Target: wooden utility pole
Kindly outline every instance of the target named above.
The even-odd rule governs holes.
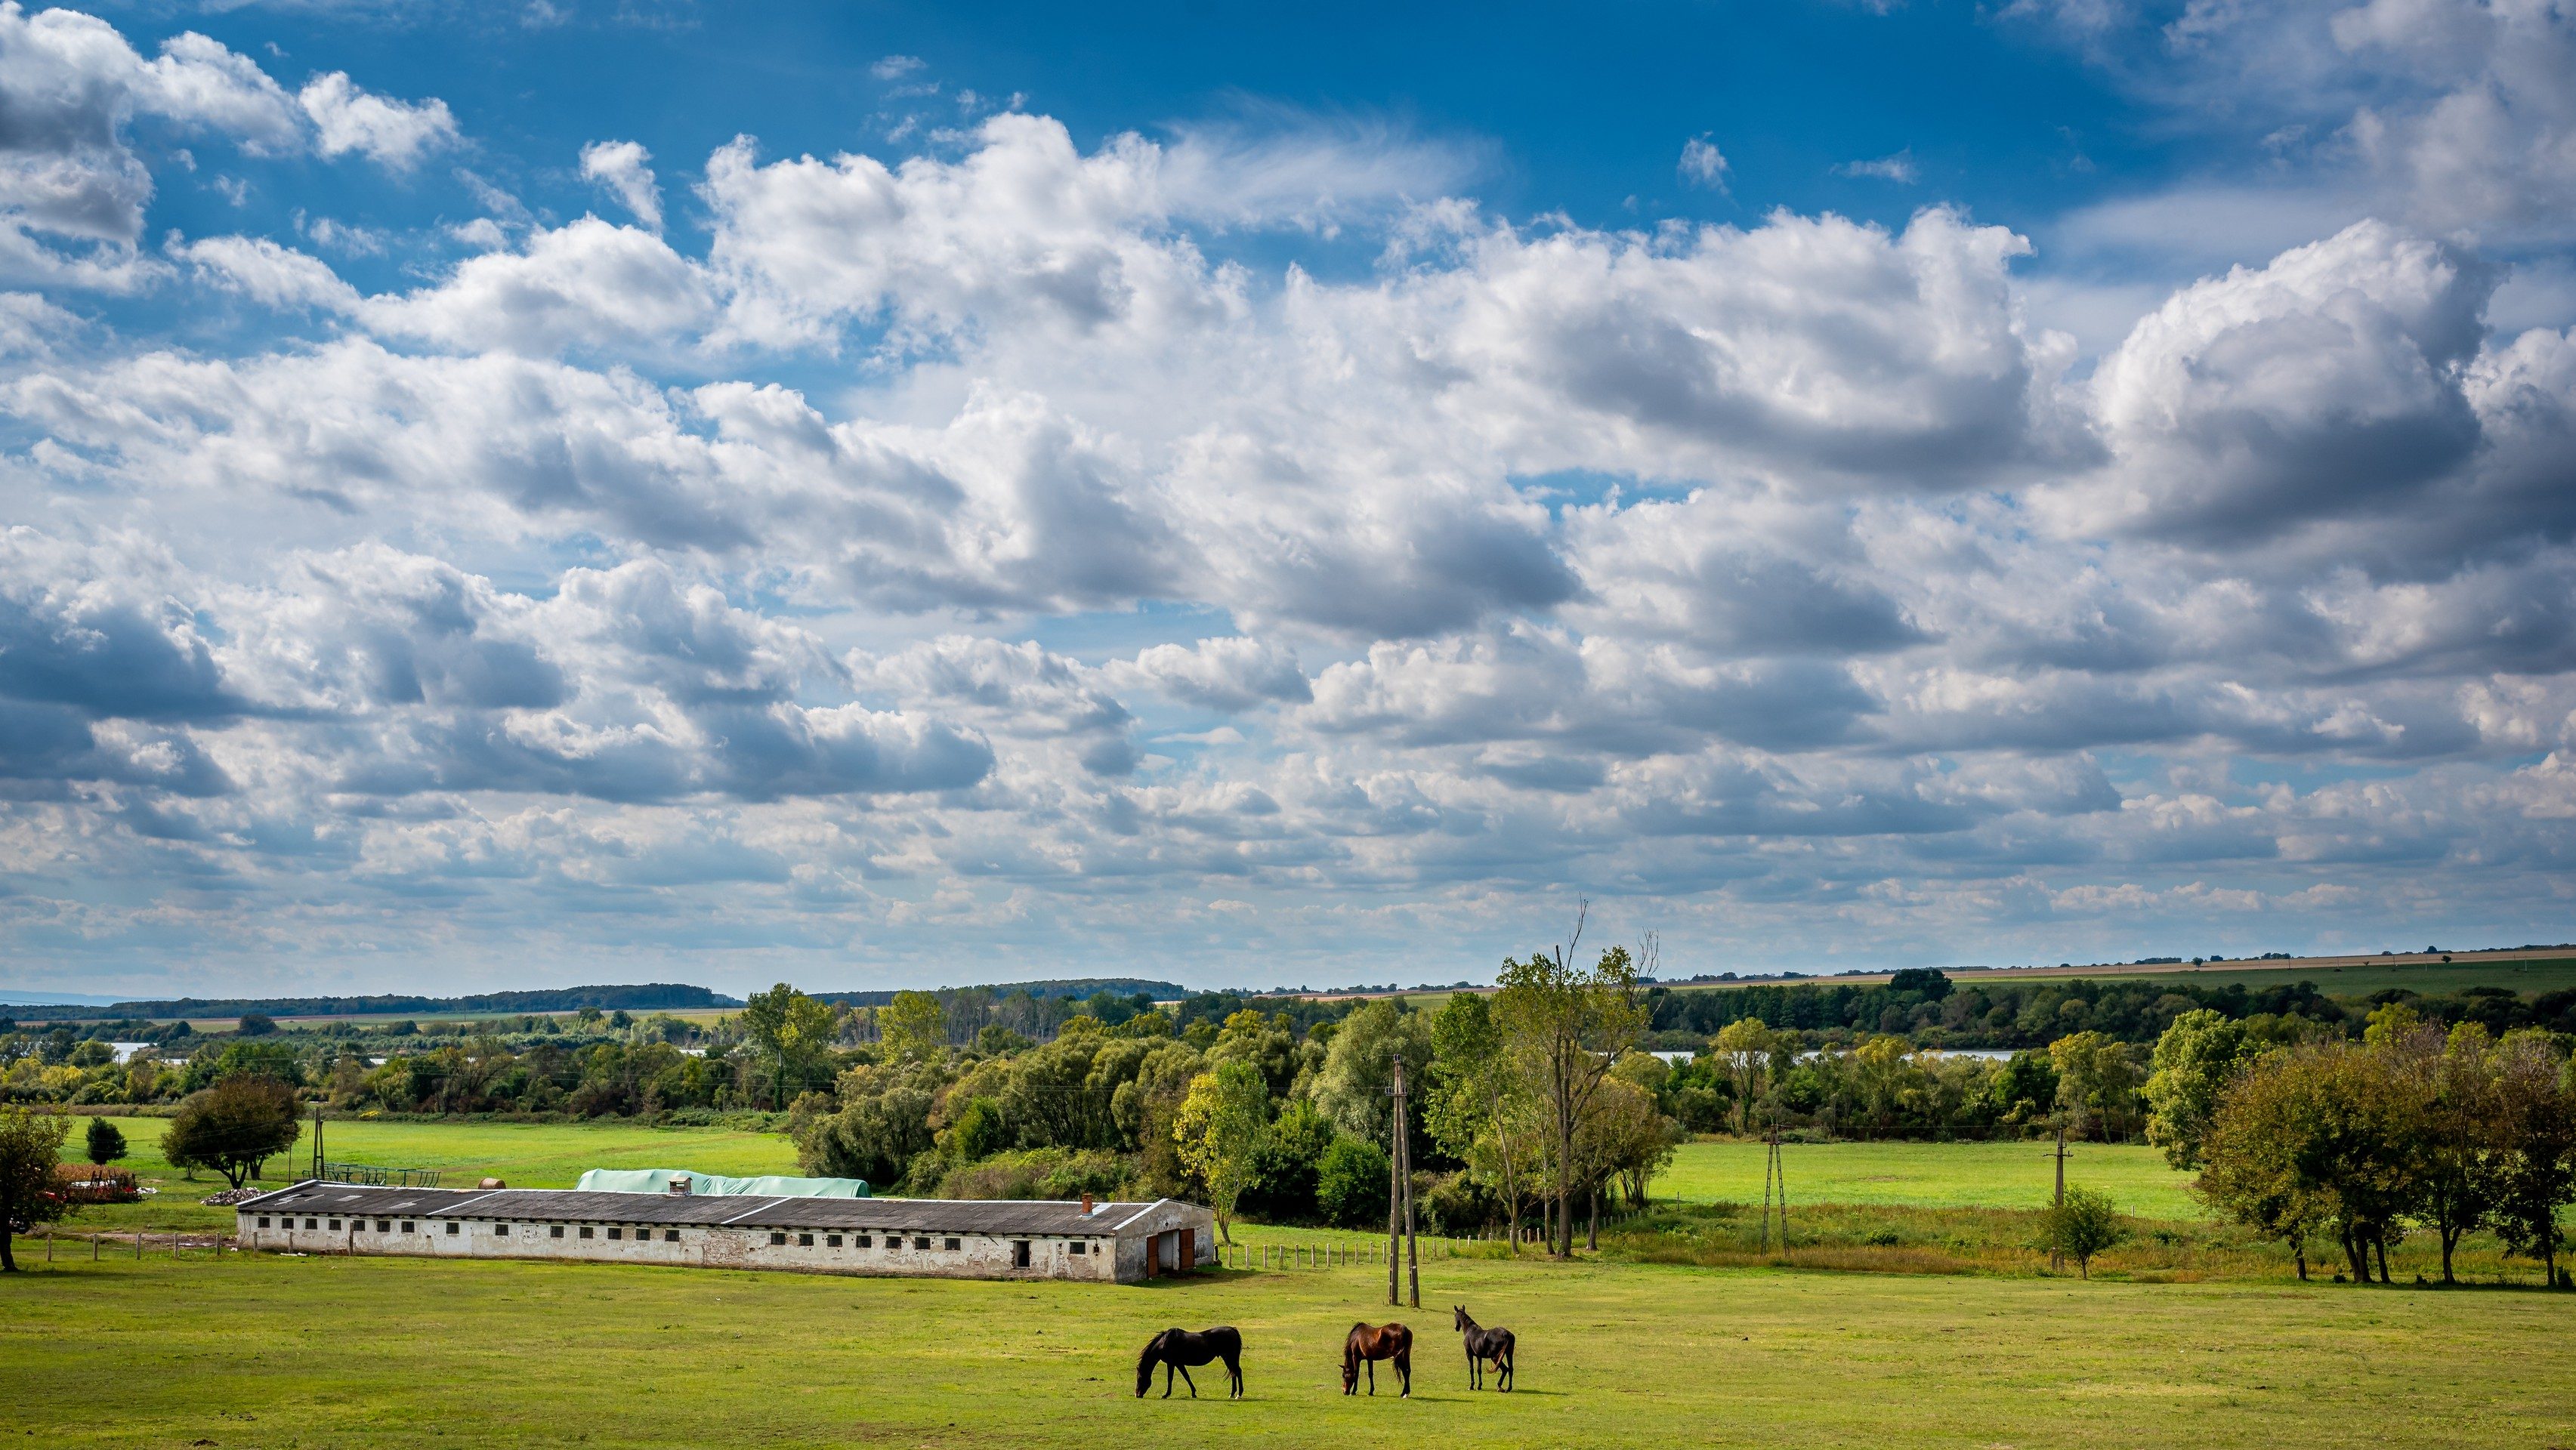
[[[1388,1273],[1388,1303],[1392,1306],[1399,1304],[1399,1279],[1402,1239],[1405,1130],[1403,1116],[1405,1093],[1403,1060],[1399,1054],[1393,1060],[1393,1081],[1390,1091],[1393,1103],[1390,1155],[1390,1191]]]
[[[1390,1188],[1389,1248],[1387,1253],[1389,1305],[1403,1303],[1399,1297],[1408,1276],[1411,1307],[1419,1307],[1418,1253],[1409,1158],[1409,1125],[1404,1063],[1400,1055],[1393,1060]]]
[[[1415,1232],[1415,1216],[1409,1146],[1409,1106],[1403,1087],[1403,1070],[1400,1057],[1396,1065],[1396,1135],[1399,1147],[1399,1174],[1402,1188],[1404,1243],[1408,1283],[1408,1302],[1411,1307],[1420,1308],[1418,1260]]]
[[[2055,1161],[2055,1188],[2053,1202],[2057,1209],[2062,1210],[2065,1190],[2065,1165],[2068,1154],[2065,1125],[2062,1116],[2056,1126],[2054,1157]],[[2051,1257],[2051,1272],[2062,1272],[2063,1262],[2063,1253],[2052,1248]]]
[[[1780,1247],[1785,1252],[1788,1227],[1788,1207],[1785,1182],[1785,1170],[1779,1121],[1775,1111],[1766,1136],[1766,1176],[1762,1219],[1763,1249],[1769,1251],[1773,1196],[1776,1188],[1780,1229]]]
[[[311,1178],[319,1180],[327,1178],[323,1128],[323,1106],[317,1101],[314,1105],[314,1145]]]

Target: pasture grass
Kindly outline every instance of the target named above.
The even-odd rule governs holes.
[[[1783,1145],[1784,1169],[1792,1207],[1823,1203],[2029,1209],[2050,1201],[2054,1180],[2053,1144],[2016,1140],[1989,1142],[1849,1142]],[[2142,1145],[2075,1143],[2070,1146],[2066,1181],[2107,1193],[2122,1212],[2159,1220],[2206,1217],[2206,1208],[2187,1191],[2195,1175],[2170,1168],[2158,1149]],[[1757,1141],[1704,1139],[1678,1146],[1672,1165],[1650,1184],[1650,1197],[1696,1202],[1736,1202],[1760,1205],[1767,1146]]]
[[[333,1119],[324,1128],[329,1160],[382,1166],[435,1168],[447,1174],[441,1185],[471,1187],[489,1175],[516,1187],[571,1187],[586,1168],[684,1168],[724,1175],[796,1174],[796,1150],[783,1133],[707,1127],[660,1127],[621,1122],[525,1123],[475,1119],[388,1122]],[[229,1231],[234,1220],[230,1209],[204,1207],[196,1200],[229,1186],[221,1177],[202,1171],[191,1181],[167,1163],[158,1146],[169,1122],[150,1118],[113,1118],[129,1144],[129,1155],[118,1164],[159,1192],[139,1204],[91,1206],[63,1226],[66,1231]],[[269,1162],[261,1185],[275,1187],[298,1181],[309,1168],[312,1130],[308,1121],[293,1151]],[[65,1154],[79,1155],[83,1124],[76,1122]]]
[[[1388,1310],[1382,1269],[1209,1274],[1139,1286],[879,1280],[626,1266],[226,1255],[219,1259],[74,1262],[0,1282],[0,1348],[12,1424],[38,1445],[419,1447],[453,1440],[528,1446],[659,1445],[1442,1446],[2192,1447],[2483,1446],[2520,1450],[2576,1442],[2561,1350],[2576,1322],[2576,1295],[2259,1284],[2148,1284],[2027,1278],[1939,1278],[1468,1258],[1425,1264],[1422,1310]],[[1228,1404],[1220,1370],[1198,1375],[1203,1400],[1133,1399],[1135,1349],[1159,1328],[1220,1323],[1244,1331],[1249,1399]],[[1341,1397],[1337,1347],[1351,1322],[1395,1318],[1417,1331],[1415,1399]],[[1520,1337],[1520,1390],[1470,1394],[1446,1308],[1457,1301]]]

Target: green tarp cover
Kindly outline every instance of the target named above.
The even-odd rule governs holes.
[[[666,1193],[671,1179],[684,1174],[691,1180],[692,1195],[737,1195],[854,1198],[871,1197],[869,1184],[859,1179],[776,1176],[734,1177],[674,1169],[617,1170],[594,1169],[585,1171],[575,1188],[579,1191]]]

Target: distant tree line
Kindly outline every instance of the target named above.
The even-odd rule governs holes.
[[[2525,996],[2503,987],[2481,986],[2428,997],[2397,988],[2360,998],[2329,998],[2311,981],[2260,987],[2231,983],[2213,986],[2176,979],[2056,978],[1956,981],[1936,970],[1899,971],[1885,984],[1804,983],[1707,989],[1654,988],[1648,1000],[1658,1046],[1687,1047],[1738,1020],[1756,1017],[1775,1029],[1841,1036],[1894,1035],[1923,1047],[2000,1049],[2041,1047],[2073,1032],[2095,1031],[2125,1043],[2150,1045],[2184,1012],[2209,1009],[2229,1018],[2300,1017],[2350,1035],[2358,1033],[2371,1011],[2392,1001],[2406,1002],[2427,1021],[2478,1023],[2495,1035],[2530,1026],[2576,1034],[2576,989]]]
[[[691,1010],[738,1005],[736,1001],[705,988],[683,984],[644,984],[512,991],[439,998],[414,995],[381,995],[208,999],[185,998],[120,1002],[106,1008],[71,1006],[14,1006],[6,1010],[18,1020],[31,1021],[202,1018],[364,1015],[566,1012],[585,1008],[639,1010]]]

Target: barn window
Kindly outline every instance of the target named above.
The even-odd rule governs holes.
[[[1069,1254],[1078,1256],[1083,1255],[1087,1252],[1085,1241],[1077,1239],[1070,1242],[1069,1247]]]
[[[449,1222],[446,1226],[446,1233],[451,1236],[458,1235],[461,1230],[461,1225],[455,1222]]]
[[[584,1225],[579,1227],[579,1238],[587,1240],[594,1237],[594,1232],[592,1226]]]
[[[872,1247],[872,1235],[861,1234],[854,1237],[854,1246],[862,1249]]]
[[[507,1223],[495,1223],[493,1227],[493,1235],[498,1236],[509,1236],[511,1226]]]
[[[944,1239],[944,1247],[946,1251],[958,1251],[961,1247],[961,1239],[954,1237]]]
[[[416,1223],[413,1221],[403,1221],[401,1224],[401,1232],[405,1234],[411,1234],[416,1232]]]
[[[269,1216],[260,1216],[257,1220],[257,1226],[264,1229],[271,1227],[271,1220]]]
[[[328,1226],[330,1230],[337,1231],[342,1228],[342,1224],[341,1220],[335,1218],[330,1220]]]
[[[913,1247],[919,1251],[927,1251],[931,1246],[929,1237],[916,1237],[913,1241]]]
[[[607,1237],[611,1240],[620,1240],[622,1237],[622,1228],[613,1226],[607,1229]]]
[[[316,1229],[318,1225],[315,1219],[307,1218],[304,1223],[305,1229],[310,1230]]]
[[[564,1226],[560,1225],[551,1225],[549,1228],[549,1237],[561,1239],[564,1235]]]
[[[676,1243],[681,1241],[680,1231],[676,1229],[667,1229],[664,1234],[665,1242]]]
[[[786,1244],[786,1236],[784,1232],[774,1231],[769,1235],[770,1243],[774,1246],[780,1246]]]
[[[828,1247],[839,1248],[843,1246],[843,1236],[839,1234],[829,1234],[826,1243]]]
[[[386,1233],[392,1231],[392,1224],[385,1220],[376,1220],[375,1225],[375,1232]]]

